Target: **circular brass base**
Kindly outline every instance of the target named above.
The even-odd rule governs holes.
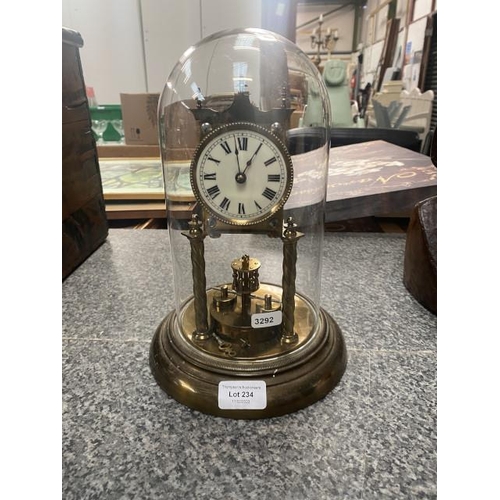
[[[256,419],[272,417],[288,414],[311,405],[326,396],[340,381],[345,370],[347,362],[347,354],[342,334],[335,320],[324,310],[320,309],[319,328],[316,334],[315,349],[304,349],[303,360],[300,356],[300,349],[292,356],[293,362],[287,363],[286,354],[278,362],[279,368],[271,370],[258,370],[259,362],[255,362],[255,370],[238,369],[239,360],[234,360],[230,368],[222,367],[218,363],[203,362],[190,356],[178,341],[179,333],[175,310],[167,315],[157,329],[152,341],[150,352],[150,364],[152,372],[157,382],[164,391],[179,402],[195,410],[221,417],[237,419]],[[220,409],[218,399],[219,381],[265,381],[267,396],[267,406],[263,409]]]

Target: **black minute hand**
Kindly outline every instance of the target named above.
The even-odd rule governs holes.
[[[243,173],[245,173],[249,166],[252,164],[253,160],[257,154],[260,149],[262,145],[262,143],[261,142],[252,156],[247,162],[244,170]]]

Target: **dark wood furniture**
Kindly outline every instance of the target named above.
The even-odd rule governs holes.
[[[331,149],[326,209],[326,221],[330,222],[370,216],[401,217],[409,217],[416,203],[437,194],[437,170],[429,157],[402,147],[380,140],[350,145]]]
[[[437,315],[437,195],[422,201],[416,205],[412,212],[407,233],[404,262],[404,272],[403,283],[416,300],[430,311]]]
[[[417,132],[408,130],[379,128],[335,127],[331,129],[330,144],[332,148],[380,140],[418,152],[421,150],[421,141]],[[292,155],[313,150],[322,144],[324,132],[320,128],[310,127],[308,128],[298,128],[292,129],[287,132],[288,147],[289,151]]]
[[[62,33],[62,278],[64,279],[95,250],[103,243],[108,234],[108,228],[96,145],[91,129],[91,120],[79,52],[83,44],[82,36],[76,31],[63,28]]]

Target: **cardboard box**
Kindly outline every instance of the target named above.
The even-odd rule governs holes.
[[[120,95],[125,143],[131,145],[158,145],[158,135],[157,112],[160,93],[139,93],[133,94],[121,93]]]

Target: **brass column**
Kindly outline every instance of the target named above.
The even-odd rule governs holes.
[[[297,256],[297,242],[304,235],[296,230],[297,224],[294,222],[292,217],[288,217],[282,237],[283,245],[283,253],[282,302],[283,321],[281,342],[290,344],[298,341],[298,336],[294,329],[295,295],[296,266]]]
[[[181,233],[190,240],[192,269],[195,318],[196,331],[193,334],[193,339],[198,341],[207,340],[209,337],[209,331],[207,307],[206,284],[205,268],[204,249],[204,241],[205,235],[202,228],[202,223],[196,214],[193,214],[190,222],[188,223],[189,227],[189,231]]]

